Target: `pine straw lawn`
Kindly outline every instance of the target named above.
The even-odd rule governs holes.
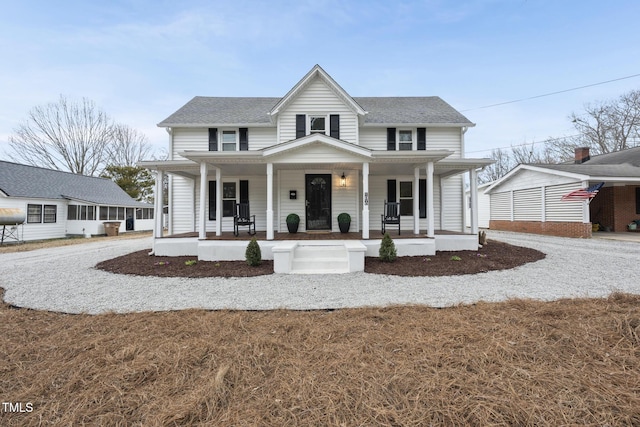
[[[442,309],[411,306],[330,311],[189,311],[156,313],[89,315],[69,315],[0,306],[0,401],[32,403],[32,413],[9,413],[0,406],[0,426],[72,425],[189,425],[365,426],[486,425],[552,426],[569,425],[640,425],[640,296],[617,294],[605,299],[582,299],[545,302],[514,300],[502,303],[486,303]]]
[[[368,256],[365,260],[365,272],[370,273],[410,276],[439,276],[473,274],[495,270],[507,269],[543,259],[545,254],[534,249],[516,246],[496,241],[491,241],[478,251],[439,252],[434,256],[399,257],[393,262],[383,262],[378,258]],[[196,257],[174,257],[148,256],[149,250],[142,250],[101,262],[95,267],[112,273],[148,276],[173,277],[243,277],[273,274],[273,261],[264,259],[258,267],[249,267],[245,261],[196,261]]]

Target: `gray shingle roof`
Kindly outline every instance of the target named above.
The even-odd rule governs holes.
[[[163,127],[195,126],[251,124],[270,124],[269,112],[282,98],[203,97],[197,96],[157,125]],[[463,126],[472,124],[468,119],[436,95],[429,97],[354,97],[353,99],[368,113],[365,117],[365,124],[454,124]]]
[[[573,163],[551,164],[530,164],[534,166],[549,169],[591,176],[608,177],[640,177],[640,147],[636,147],[620,151],[594,156],[584,163],[579,164]]]
[[[387,123],[394,124],[408,123],[415,124],[448,124],[471,125],[472,123],[464,116],[440,98],[436,96],[428,97],[354,97],[354,100],[369,113],[365,117],[365,123],[374,124],[383,124]]]
[[[640,167],[629,164],[594,164],[584,163],[582,164],[557,164],[553,165],[547,164],[534,164],[533,166],[554,170],[591,176],[594,177],[632,177],[636,178],[640,177]]]
[[[162,127],[186,125],[195,125],[244,124],[270,124],[269,112],[281,98],[260,98],[206,97],[196,96],[181,108],[157,125]]]
[[[584,163],[584,165],[614,165],[629,164],[640,167],[640,147],[637,147],[619,151],[600,155],[592,156],[590,160]]]
[[[113,181],[103,178],[92,177],[8,162],[0,161],[0,190],[11,197],[37,198],[48,199],[74,199],[94,204],[139,207],[150,207],[150,205],[138,202],[133,199]]]

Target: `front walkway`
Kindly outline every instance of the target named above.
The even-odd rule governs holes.
[[[311,275],[307,276],[275,275],[236,279],[210,278],[199,279],[144,277],[117,275],[94,269],[97,262],[151,247],[151,239],[136,239],[89,243],[20,253],[0,254],[0,263],[3,267],[2,287],[6,288],[5,301],[17,306],[74,313],[95,313],[178,310],[194,308],[252,310],[293,309],[300,310],[416,304],[438,307],[475,303],[479,301],[495,302],[515,298],[529,298],[541,300],[582,297],[604,297],[616,291],[640,294],[640,247],[639,243],[590,239],[575,239],[490,231],[487,238],[537,249],[547,253],[546,259],[513,269],[466,276],[436,277],[403,277],[356,273],[340,275]]]

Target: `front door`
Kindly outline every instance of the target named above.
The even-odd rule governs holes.
[[[331,174],[305,174],[306,187],[306,230],[331,230]]]

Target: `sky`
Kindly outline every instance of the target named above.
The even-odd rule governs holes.
[[[99,1],[32,0],[0,1],[0,159],[8,159],[10,136],[32,108],[57,101],[61,94],[72,100],[90,99],[114,119],[146,134],[154,154],[168,149],[168,134],[156,125],[195,96],[283,96],[317,63],[352,96],[439,96],[477,125],[465,134],[466,157],[489,157],[491,149],[508,147],[576,134],[568,115],[583,113],[585,104],[611,100],[640,87],[640,3],[636,0],[471,0],[376,1],[324,0],[269,1],[109,0]]]

